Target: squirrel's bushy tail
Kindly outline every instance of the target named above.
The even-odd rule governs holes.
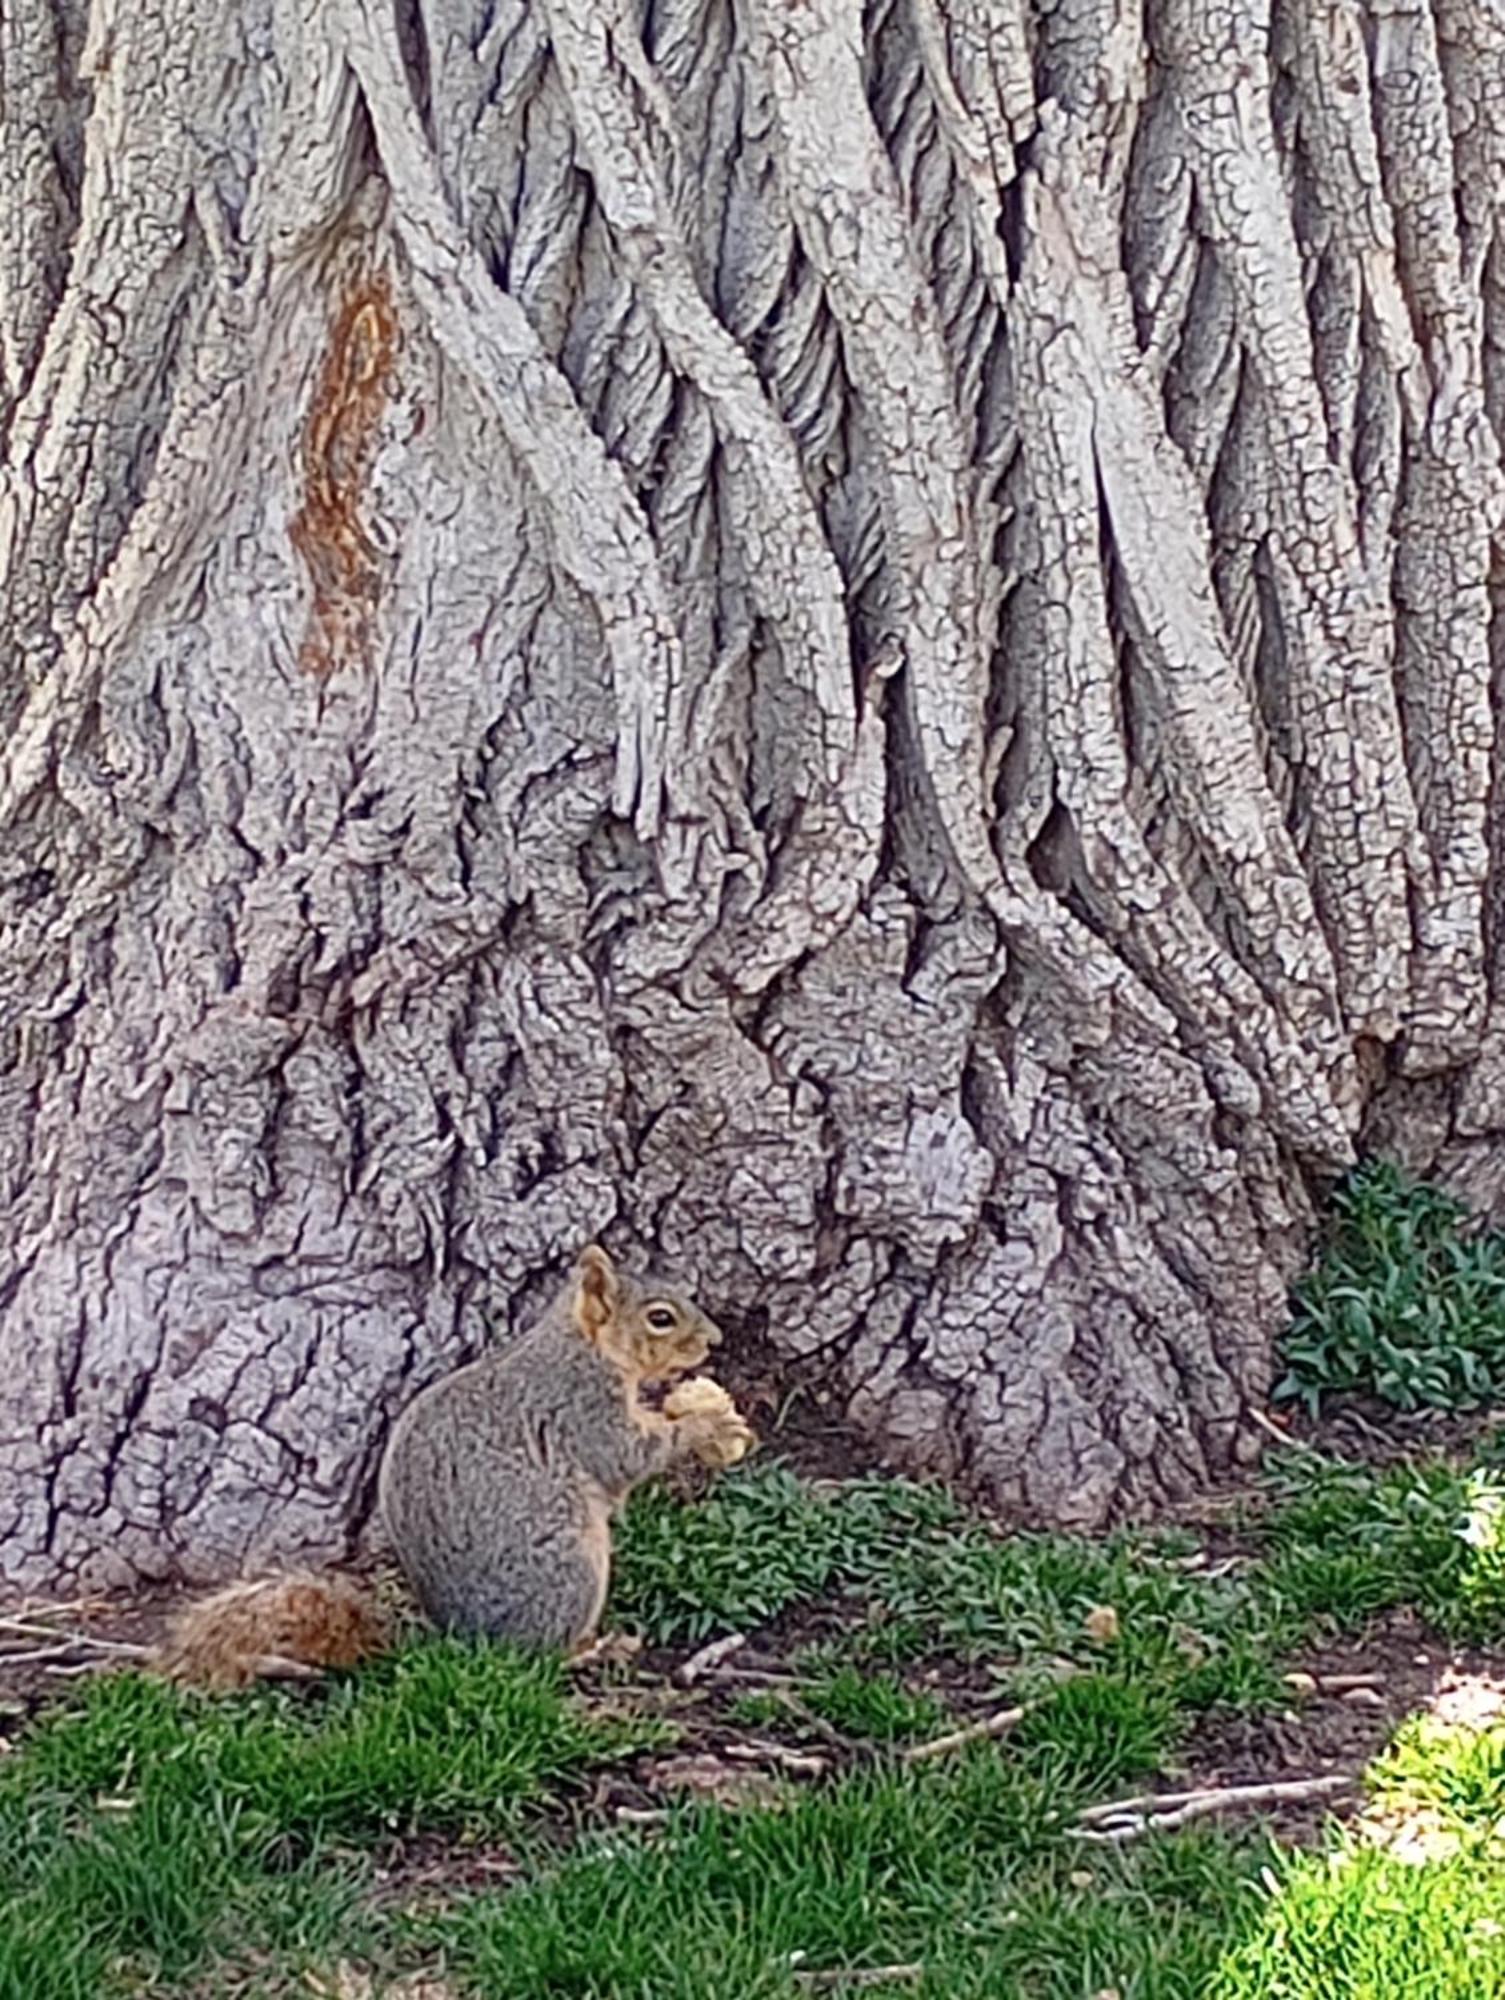
[[[258,1679],[310,1678],[327,1669],[349,1667],[390,1647],[394,1621],[369,1588],[333,1573],[298,1571],[230,1585],[185,1607],[173,1620],[155,1662],[159,1670],[174,1680],[214,1691],[242,1687]]]

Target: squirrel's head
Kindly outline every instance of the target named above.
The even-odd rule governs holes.
[[[620,1273],[604,1250],[592,1244],[582,1252],[576,1270],[572,1302],[573,1319],[582,1336],[625,1373],[644,1380],[666,1379],[698,1368],[722,1338],[720,1329],[682,1292],[650,1280],[639,1281]]]

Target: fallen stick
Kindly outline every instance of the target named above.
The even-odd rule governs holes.
[[[643,1641],[640,1635],[624,1632],[610,1632],[599,1636],[576,1652],[567,1657],[564,1664],[567,1671],[571,1672],[601,1665],[624,1665],[637,1657],[643,1649]]]
[[[56,1600],[37,1598],[21,1600],[17,1615],[30,1618],[43,1618],[70,1615],[108,1609],[110,1599],[96,1595],[87,1595],[72,1599]]]
[[[1310,1788],[1339,1787],[1352,1781],[1345,1775],[1327,1774],[1309,1779],[1265,1781],[1227,1787],[1204,1785],[1180,1791],[1148,1792],[1083,1808],[1077,1817],[1081,1824],[1095,1824],[1152,1808],[1176,1807],[1194,1801],[1212,1798],[1257,1799],[1272,1794],[1279,1794],[1294,1786],[1305,1792]]]
[[[920,1963],[905,1963],[866,1968],[837,1968],[814,1970],[794,1970],[793,1977],[797,1983],[811,1988],[862,1987],[916,1980],[924,1977],[925,1967]]]
[[[725,1744],[722,1754],[725,1759],[740,1763],[774,1763],[796,1775],[820,1776],[829,1768],[829,1759],[817,1753],[796,1750],[784,1745],[763,1740],[751,1740],[744,1743]]]
[[[796,1688],[810,1685],[809,1680],[793,1674],[744,1664],[734,1659],[717,1668],[718,1678],[745,1681],[753,1685],[774,1688]]]
[[[787,1711],[796,1721],[826,1742],[835,1751],[845,1754],[853,1750],[853,1741],[840,1730],[793,1693],[784,1692],[779,1697]]]
[[[1093,1841],[1119,1843],[1152,1831],[1168,1831],[1219,1811],[1252,1806],[1301,1802],[1351,1789],[1356,1779],[1343,1773],[1299,1780],[1277,1781],[1175,1793],[1145,1794],[1084,1809],[1071,1831],[1076,1838]]]
[[[80,1648],[132,1657],[143,1657],[151,1652],[152,1648],[136,1643],[110,1640],[74,1630],[68,1630],[39,1621],[0,1614],[0,1631],[13,1633],[21,1637],[45,1640],[53,1644],[66,1644],[71,1650]]]
[[[1251,1406],[1246,1413],[1253,1422],[1273,1439],[1291,1451],[1308,1456],[1323,1464],[1335,1463],[1328,1455],[1306,1441],[1293,1435],[1258,1408]]]
[[[700,1679],[722,1667],[728,1659],[748,1644],[748,1634],[737,1632],[714,1640],[704,1645],[680,1665],[674,1677],[681,1686],[690,1686]]]
[[[922,1761],[945,1755],[974,1743],[1002,1735],[1015,1726],[1029,1710],[1028,1704],[999,1711],[978,1722],[909,1747],[903,1752],[901,1761],[909,1763]]]
[[[30,1647],[19,1650],[0,1649],[0,1671],[15,1666],[24,1666],[62,1660],[71,1661],[77,1658],[79,1648],[66,1638],[55,1645]]]

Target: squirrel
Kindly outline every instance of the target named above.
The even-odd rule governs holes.
[[[690,1457],[716,1469],[738,1463],[757,1439],[721,1384],[692,1374],[723,1339],[719,1328],[675,1286],[624,1275],[598,1245],[583,1250],[570,1281],[538,1322],[504,1350],[457,1369],[423,1390],[396,1420],[380,1465],[378,1502],[393,1549],[422,1611],[442,1629],[581,1653],[597,1633],[609,1583],[612,1517],[634,1487]],[[392,1621],[373,1593],[347,1578],[303,1571],[234,1584],[185,1608],[155,1658],[159,1670],[180,1681],[222,1690],[269,1677],[304,1677],[381,1653],[392,1643]],[[640,1400],[644,1384],[674,1382],[657,1411]]]
[[[587,1646],[598,1627],[609,1580],[612,1517],[633,1488],[690,1455],[710,1465],[732,1465],[751,1447],[753,1435],[725,1390],[709,1380],[681,1383],[655,1412],[640,1402],[641,1385],[691,1373],[723,1338],[715,1324],[676,1288],[619,1274],[604,1250],[592,1244],[581,1255],[573,1279],[539,1323],[510,1347],[448,1375],[418,1395],[393,1427],[379,1474],[379,1502],[389,1536],[422,1610],[441,1628],[570,1649]]]

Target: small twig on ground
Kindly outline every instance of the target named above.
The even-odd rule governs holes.
[[[76,1615],[108,1609],[110,1600],[96,1595],[86,1595],[71,1600],[22,1599],[15,1615],[27,1618],[39,1619]]]
[[[1356,1673],[1320,1674],[1316,1676],[1317,1686],[1324,1692],[1344,1693],[1359,1689],[1377,1689],[1382,1683],[1384,1676],[1377,1672],[1360,1672]]]
[[[629,1825],[656,1826],[668,1823],[672,1816],[666,1808],[641,1808],[623,1804],[616,1807],[615,1816],[619,1822]]]
[[[795,1688],[808,1685],[808,1680],[794,1674],[744,1664],[734,1660],[719,1667],[717,1671],[718,1678],[743,1681],[755,1686],[764,1686],[777,1689]]]
[[[909,1763],[922,1761],[948,1754],[976,1742],[1000,1736],[1014,1727],[1028,1713],[1029,1703],[998,1711],[978,1722],[911,1746],[902,1753],[902,1761]]]
[[[1217,1579],[1247,1565],[1251,1558],[1247,1554],[1235,1553],[1213,1560],[1204,1549],[1186,1556],[1157,1557],[1152,1554],[1144,1558],[1156,1567],[1173,1569],[1188,1573],[1194,1573],[1200,1578]]]
[[[782,1697],[783,1704],[792,1718],[827,1743],[832,1749],[842,1753],[850,1753],[854,1747],[852,1739],[792,1693],[785,1693]]]
[[[1264,1432],[1284,1447],[1294,1452],[1308,1456],[1323,1464],[1332,1464],[1330,1457],[1315,1446],[1289,1432],[1263,1411],[1251,1405],[1246,1414]]]
[[[566,1659],[566,1670],[572,1672],[596,1666],[626,1664],[643,1651],[643,1640],[638,1634],[612,1632],[601,1635]]]
[[[800,1751],[781,1744],[760,1739],[725,1745],[721,1754],[729,1760],[742,1763],[774,1763],[796,1775],[820,1776],[829,1768],[829,1759],[815,1752]]]
[[[0,1649],[0,1672],[9,1667],[39,1665],[43,1663],[57,1661],[74,1661],[80,1649],[68,1639],[54,1645],[33,1647],[17,1650]],[[101,1664],[96,1661],[89,1664]]]
[[[0,1615],[0,1630],[26,1638],[40,1639],[55,1645],[62,1644],[73,1650],[83,1649],[140,1658],[150,1653],[153,1649],[141,1644],[111,1640],[75,1630],[64,1629],[41,1621],[8,1615]],[[0,1659],[17,1657],[0,1652]]]
[[[736,1632],[705,1644],[681,1664],[674,1676],[679,1684],[687,1687],[721,1668],[728,1659],[748,1644],[748,1634]]]
[[[1367,1419],[1357,1410],[1350,1409],[1339,1412],[1334,1421],[1342,1426],[1355,1429],[1388,1450],[1393,1450],[1395,1442],[1393,1436],[1387,1436],[1385,1432]]]
[[[916,1981],[924,1976],[925,1968],[922,1963],[915,1962],[864,1968],[794,1969],[792,1975],[797,1984],[816,1989],[843,1987],[869,1987],[883,1984]]]
[[[1353,1788],[1355,1778],[1342,1774],[1296,1780],[1267,1782],[1229,1787],[1210,1787],[1178,1793],[1144,1794],[1083,1809],[1071,1831],[1076,1838],[1090,1841],[1120,1843],[1147,1833],[1171,1830],[1197,1819],[1228,1809],[1309,1801]]]

